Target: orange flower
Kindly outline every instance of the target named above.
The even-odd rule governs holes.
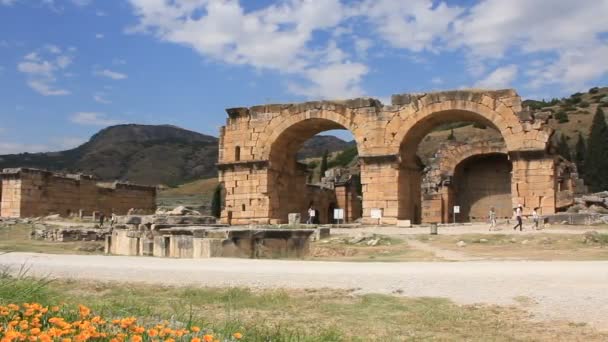
[[[133,335],[131,338],[131,342],[142,342],[142,337],[139,335]]]
[[[195,332],[200,332],[201,328],[200,330],[200,327],[196,326],[192,326],[191,329],[191,331],[197,333]]]
[[[239,332],[237,332],[233,334],[233,337],[238,340],[242,339],[243,335]]]
[[[197,337],[195,337],[191,339],[191,342],[201,342],[201,339]]]
[[[148,335],[151,337],[156,337],[158,335],[158,331],[155,329],[149,329],[148,331]]]
[[[52,308],[51,306],[51,311],[54,312],[58,312],[60,310],[59,306],[53,306]]]
[[[174,342],[176,341],[172,338],[168,338],[163,341],[165,342]]]
[[[36,336],[40,334],[41,330],[38,328],[33,328],[30,330],[30,334],[34,336]]]
[[[79,312],[81,317],[87,317],[90,313],[90,309],[87,307],[83,305],[79,305]]]
[[[213,339],[213,335],[207,334],[203,336],[203,341],[206,342],[213,342],[214,338]]]
[[[72,342],[72,339],[70,338],[64,338],[60,341],[63,342]]]

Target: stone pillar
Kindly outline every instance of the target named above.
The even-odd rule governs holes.
[[[222,211],[221,222],[232,224],[248,224],[254,222],[264,224],[270,223],[272,206],[279,206],[278,198],[274,204],[269,200],[269,179],[268,162],[247,162],[223,164],[219,164],[220,172],[220,182],[224,182],[225,192],[225,206]]]
[[[533,151],[529,152],[518,152],[510,153],[513,167],[512,172],[512,196],[513,208],[520,204],[524,206],[524,215],[529,215],[535,207],[539,207],[541,215],[551,214],[555,213],[556,203],[556,184],[554,159],[546,154],[544,151]]]
[[[371,218],[371,213],[372,209],[381,209],[383,212],[382,224],[396,224],[399,217],[407,219],[409,217],[400,217],[400,212],[401,208],[399,200],[399,196],[401,188],[399,181],[401,177],[396,156],[371,156],[369,157],[361,157],[361,176],[363,200],[363,223],[368,224],[377,224],[377,220]]]

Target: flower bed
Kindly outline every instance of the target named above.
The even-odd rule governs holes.
[[[115,342],[130,341],[134,342],[155,341],[175,342],[180,341],[203,342],[224,342],[241,340],[244,336],[237,331],[228,337],[216,336],[213,331],[196,326],[188,326],[181,328],[171,327],[168,322],[164,322],[147,326],[138,323],[138,319],[134,317],[116,318],[106,318],[93,314],[89,308],[83,305],[77,307],[57,306],[46,307],[36,303],[26,303],[22,305],[12,304],[0,307],[0,342],[23,341],[35,341],[48,342],[53,341],[70,342],[93,341],[108,341]]]

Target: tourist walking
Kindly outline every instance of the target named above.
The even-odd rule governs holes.
[[[103,227],[105,219],[105,216],[103,212],[101,212],[99,216],[99,219],[100,227]]]
[[[516,230],[518,226],[521,232],[523,230],[522,211],[522,206],[523,205],[519,204],[515,211],[515,216],[517,223],[514,227],[513,229]]]
[[[489,218],[490,228],[489,230],[491,231],[496,229],[496,215],[495,208],[493,207],[491,207],[489,213]]]
[[[316,214],[314,209],[311,204],[308,210],[308,218],[306,223],[308,224],[312,224]]]
[[[538,214],[537,210],[540,209],[537,207],[533,209],[532,214],[533,221],[534,225],[534,229],[537,230],[539,229],[539,225],[540,217]]]

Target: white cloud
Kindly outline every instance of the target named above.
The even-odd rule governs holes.
[[[161,40],[190,47],[205,57],[236,65],[248,65],[257,69],[265,69],[305,78],[311,86],[305,87],[293,85],[289,89],[299,89],[298,93],[321,94],[325,97],[347,93],[358,92],[360,86],[351,82],[358,82],[362,75],[358,74],[348,76],[347,80],[336,81],[324,76],[323,83],[318,79],[311,79],[316,75],[323,76],[357,66],[355,72],[367,72],[367,66],[349,62],[345,53],[331,41],[323,47],[311,46],[314,32],[331,31],[349,16],[348,9],[338,0],[313,1],[305,0],[286,1],[246,13],[237,1],[177,1],[167,2],[161,1],[129,0],[140,23],[127,31],[151,33]],[[332,89],[337,85],[340,89]]]
[[[54,88],[54,85],[51,83],[55,80],[52,78],[48,79],[36,79],[28,80],[27,83],[32,89],[45,96],[55,96],[68,95],[71,93],[69,90],[58,88]]]
[[[126,60],[118,58],[114,58],[112,61],[112,64],[117,65],[125,65],[127,63]]]
[[[16,3],[19,0],[0,0],[0,5],[9,6],[10,6]]]
[[[312,84],[308,87],[290,83],[289,88],[293,93],[305,96],[311,98],[328,98],[341,99],[360,96],[364,94],[364,92],[359,85],[362,77],[368,72],[368,68],[364,64],[356,63],[337,63],[317,68],[308,69],[306,75]]]
[[[104,113],[90,112],[79,112],[74,114],[70,118],[71,122],[83,125],[102,126],[109,126],[119,124],[122,122],[116,119],[108,118]]]
[[[102,39],[104,38],[104,34],[98,33],[94,36],[98,39]]]
[[[63,54],[61,49],[54,45],[46,45],[44,49],[40,49],[27,54],[23,57],[22,61],[17,64],[17,70],[26,75],[26,82],[30,88],[45,96],[58,96],[70,94],[70,91],[61,88],[56,85],[57,79],[56,75],[58,71],[64,70],[73,62],[73,57],[70,53]]]
[[[419,52],[423,50],[436,50],[436,46],[441,37],[447,36],[450,28],[450,23],[463,13],[464,9],[456,6],[451,7],[442,1],[436,4],[432,1],[425,0],[396,1],[392,0],[365,0],[359,9],[359,14],[369,17],[380,38],[385,40],[393,47]]]
[[[497,68],[484,78],[476,83],[475,87],[481,88],[496,89],[500,89],[509,88],[517,77],[518,69],[517,65],[513,64]]]
[[[530,77],[530,87],[535,88],[550,84],[560,84],[565,90],[580,89],[589,82],[608,73],[608,68],[603,61],[607,59],[606,37],[601,35],[608,32],[608,1],[578,2],[567,0],[539,0],[535,1],[521,0],[504,1],[498,0],[486,0],[472,7],[468,14],[454,22],[454,34],[451,39],[452,47],[464,47],[479,68],[486,68],[483,64],[489,60],[506,59],[515,53],[525,55],[544,54],[541,60],[537,60],[523,73]]]
[[[126,79],[128,76],[125,74],[107,69],[102,69],[104,70],[95,70],[94,73],[97,76],[109,78],[115,80],[119,80]]]
[[[105,93],[100,92],[96,93],[93,96],[94,101],[104,104],[109,104],[112,102],[105,98],[107,97],[106,96]]]

